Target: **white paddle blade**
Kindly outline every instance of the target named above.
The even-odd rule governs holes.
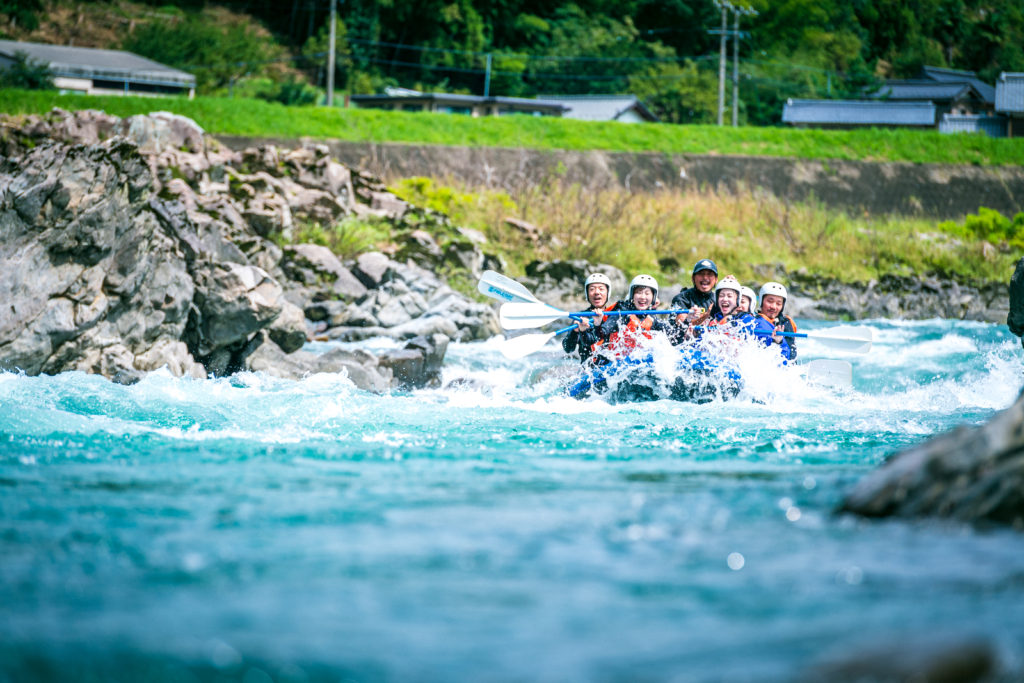
[[[502,328],[507,330],[536,328],[569,315],[566,312],[543,303],[527,303],[513,302],[504,304],[499,308],[499,320]]]
[[[523,303],[530,302],[535,303],[540,302],[526,287],[514,280],[492,270],[487,270],[482,275],[478,283],[478,291],[486,296],[507,302],[518,302]]]
[[[499,349],[503,356],[510,360],[515,360],[520,359],[537,352],[541,350],[557,333],[547,333],[533,334],[507,338],[501,343]]]
[[[854,353],[867,353],[871,350],[873,339],[873,329],[865,327],[837,327],[813,332],[808,334],[808,338],[815,340],[832,349]]]
[[[848,361],[824,359],[819,359],[808,362],[805,366],[805,375],[808,381],[826,386],[841,387],[852,387],[852,366]]]

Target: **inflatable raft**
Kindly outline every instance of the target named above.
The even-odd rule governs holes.
[[[601,364],[588,364],[584,371],[566,390],[569,396],[580,399],[599,394],[613,403],[647,401],[667,399],[700,403],[734,398],[743,387],[742,378],[736,370],[706,355],[702,350],[690,347],[682,349],[674,371],[667,376],[657,370],[652,356],[628,356]]]

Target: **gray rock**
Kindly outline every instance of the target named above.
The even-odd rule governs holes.
[[[270,325],[267,329],[270,339],[275,343],[287,354],[301,349],[307,340],[307,333],[304,312],[298,307],[285,300],[281,300],[281,313]]]
[[[329,248],[318,245],[310,244],[299,244],[285,247],[283,257],[282,266],[287,274],[307,284],[316,284],[322,282],[332,282],[331,291],[349,300],[358,299],[366,294],[367,289],[337,257]]]
[[[837,683],[902,683],[908,681],[919,681],[931,683],[969,683],[977,681],[990,681],[999,668],[998,657],[992,645],[978,637],[950,636],[926,636],[917,635],[904,638],[891,638],[885,642],[861,646],[844,643],[842,652],[822,657],[822,661],[814,665],[801,676],[802,681],[833,681]]]
[[[845,496],[839,510],[871,517],[917,517],[930,516],[950,518],[965,522],[1009,524],[1024,531],[1024,392],[1012,406],[993,417],[987,424],[976,427],[962,426],[893,455],[881,467],[865,477]]]
[[[201,356],[205,356],[220,348],[232,346],[248,339],[256,332],[270,325],[281,313],[284,304],[282,287],[259,268],[229,263],[207,263],[197,266],[194,277],[196,285],[195,300],[197,319],[192,328],[193,339],[189,345]]]
[[[387,256],[379,252],[368,252],[359,256],[356,261],[356,265],[352,272],[367,289],[377,289],[384,281],[393,262]]]
[[[392,375],[390,369],[378,367],[377,360],[373,355],[365,352],[334,349],[323,354],[301,351],[287,354],[270,340],[264,342],[246,359],[246,366],[252,371],[264,372],[269,375],[286,379],[298,380],[317,373],[345,373],[355,386],[361,389],[378,393],[386,392],[392,388]]]
[[[441,386],[441,368],[449,340],[447,336],[440,334],[416,337],[409,341],[403,349],[383,354],[378,361],[380,365],[391,369],[398,388],[406,390]]]

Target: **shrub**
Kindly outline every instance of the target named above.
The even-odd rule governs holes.
[[[0,88],[19,88],[29,90],[37,90],[54,89],[53,75],[48,65],[31,59],[27,54],[21,51],[16,51],[13,63],[5,69],[0,70]]]

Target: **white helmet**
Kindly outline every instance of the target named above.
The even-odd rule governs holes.
[[[737,301],[742,292],[742,287],[736,278],[732,275],[728,275],[720,280],[719,280],[714,290],[716,294],[723,289],[729,289],[734,290],[737,294]]]
[[[742,286],[740,292],[740,297],[746,296],[750,299],[750,303],[751,311],[755,311],[757,306],[758,299],[754,291],[750,288],[746,286]]]
[[[788,294],[785,286],[777,282],[767,282],[759,289],[759,300],[763,301],[764,295],[773,295],[781,297],[783,300],[783,307],[784,309]]]
[[[601,284],[605,285],[607,294],[610,299],[611,292],[611,281],[607,276],[601,273],[592,273],[587,278],[584,285],[584,290],[586,294],[591,284]]]
[[[649,275],[643,274],[635,276],[630,284],[629,291],[629,301],[633,298],[634,289],[638,287],[647,287],[653,290],[653,300],[657,302],[659,286],[655,278]]]

